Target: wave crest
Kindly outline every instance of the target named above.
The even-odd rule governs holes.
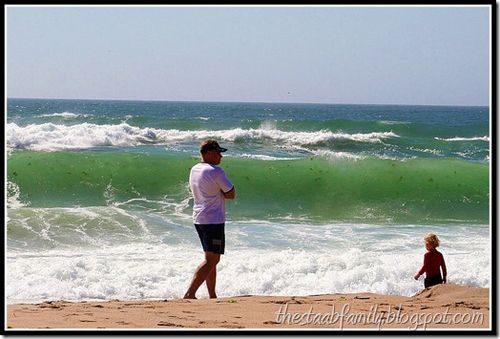
[[[304,132],[283,131],[263,126],[257,129],[247,129],[237,128],[229,130],[188,130],[144,128],[136,127],[123,122],[116,125],[100,125],[85,123],[71,126],[48,123],[38,125],[33,124],[22,127],[10,122],[7,126],[7,147],[18,149],[29,149],[39,151],[46,151],[89,148],[101,146],[135,146],[143,144],[165,144],[189,141],[197,141],[208,138],[217,138],[224,141],[240,143],[248,141],[265,142],[277,142],[288,145],[311,145],[340,140],[348,140],[356,142],[371,143],[382,142],[383,139],[399,137],[396,133],[390,132],[356,133],[352,134],[346,133],[337,133],[327,130]]]
[[[437,137],[433,138],[436,140],[445,141],[482,141],[489,142],[490,140],[491,139],[487,136],[484,136],[480,137],[462,137],[444,138]]]

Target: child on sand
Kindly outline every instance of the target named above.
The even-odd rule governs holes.
[[[422,268],[418,271],[414,277],[417,281],[424,272],[426,273],[426,277],[424,280],[424,286],[425,288],[433,286],[442,283],[446,283],[447,272],[444,258],[442,254],[436,248],[439,246],[440,242],[438,238],[435,234],[429,233],[424,238],[426,248],[428,252],[424,256],[424,262]],[[440,274],[442,269],[442,275]]]

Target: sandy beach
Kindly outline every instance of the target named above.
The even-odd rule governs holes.
[[[187,300],[180,299],[147,301],[139,300],[130,301],[82,302],[55,301],[36,304],[12,304],[7,307],[7,330],[34,329],[155,329],[175,330],[198,329],[298,329],[319,328],[336,330],[349,329],[402,329],[406,330],[445,329],[490,329],[490,315],[489,289],[470,287],[452,284],[432,286],[411,297],[364,293],[299,296],[236,296],[228,298]]]

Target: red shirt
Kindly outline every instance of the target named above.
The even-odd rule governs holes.
[[[435,249],[431,249],[424,256],[424,262],[422,267],[420,271],[419,270],[419,275],[421,275],[425,272],[427,277],[431,277],[440,274],[440,267],[442,268],[443,278],[446,278],[447,272],[445,263],[443,255]]]

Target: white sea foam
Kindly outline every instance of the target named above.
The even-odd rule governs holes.
[[[409,147],[408,149],[412,150],[413,151],[421,152],[426,153],[437,155],[442,155],[442,151],[434,149],[423,149],[415,147]]]
[[[272,130],[276,130],[277,122],[273,120],[266,120],[260,124],[259,129],[264,130],[268,130],[268,131]]]
[[[411,296],[423,288],[423,281],[415,281],[412,276],[421,266],[425,250],[422,245],[422,236],[431,231],[438,233],[442,242],[440,249],[445,256],[449,273],[448,282],[481,287],[490,287],[491,251],[488,227],[472,226],[457,227],[429,226],[324,225],[257,223],[229,223],[226,228],[226,252],[218,267],[218,296],[223,297],[242,295],[309,295],[314,294],[371,292]],[[148,228],[149,240],[132,238],[130,242],[111,245],[102,243],[94,248],[72,247],[68,249],[32,250],[7,252],[6,294],[8,303],[67,299],[65,300],[158,299],[182,297],[195,269],[204,258],[193,226],[169,228],[167,233],[165,226],[153,229],[150,222],[145,222],[140,229]],[[197,296],[205,299],[208,294],[202,285]]]
[[[433,138],[436,140],[447,141],[482,141],[489,142],[490,140],[491,139],[487,136],[477,137],[460,137],[456,136],[458,137],[448,138],[441,138],[437,137]]]
[[[293,157],[277,157],[265,155],[255,154],[249,154],[245,153],[240,155],[241,157],[246,158],[261,160],[266,161],[271,161],[290,160],[296,160],[301,158]]]
[[[191,246],[147,244],[143,243],[88,251],[76,250],[70,251],[53,251],[36,256],[8,255],[7,294],[8,302],[23,301],[37,302],[43,300],[134,299],[181,298],[196,267],[203,259],[201,251],[196,244]],[[327,251],[313,251],[298,249],[238,249],[229,247],[219,266],[218,277],[218,294],[222,297],[241,295],[299,295],[368,292],[405,295],[410,296],[422,289],[422,282],[414,281],[412,276],[420,268],[423,256],[423,250],[403,251],[394,256],[394,251],[367,251],[360,247],[338,250],[333,246]],[[458,283],[488,288],[490,282],[487,269],[489,263],[482,253],[475,252],[474,257],[466,259],[466,255],[444,251],[450,272],[447,280],[451,283]],[[206,297],[206,290],[201,287],[198,297]],[[407,256],[407,260],[400,259]]]
[[[25,207],[27,204],[21,202],[20,195],[20,191],[19,186],[15,183],[8,181],[7,182],[7,207],[11,209],[23,207]]]
[[[364,159],[367,157],[360,155],[347,152],[342,152],[326,150],[313,150],[312,153],[321,157],[335,159],[342,159],[359,160]]]
[[[217,130],[183,131],[175,129],[168,130],[151,128],[142,128],[131,126],[124,122],[116,125],[99,125],[87,123],[69,126],[49,123],[20,126],[14,123],[8,123],[6,130],[7,147],[19,149],[30,149],[40,151],[46,151],[66,149],[77,149],[101,146],[135,146],[143,144],[165,144],[189,141],[197,141],[208,138],[217,138],[223,141],[235,142],[249,140],[266,140],[287,145],[311,145],[338,140],[348,140],[371,143],[380,142],[384,139],[399,137],[395,133],[391,132],[357,133],[353,134],[343,133],[337,133],[327,130],[312,132],[295,132],[278,130],[273,128],[272,124],[264,125],[257,129],[243,129],[239,128],[228,130]]]
[[[7,146],[20,149],[30,149],[40,151],[47,151],[65,149],[74,149],[89,148],[99,146],[133,146],[148,143],[153,143],[156,139],[156,135],[153,129],[133,127],[125,123],[117,125],[98,125],[86,123],[70,126],[47,123],[39,125],[33,124],[22,127],[17,126],[14,122],[7,125],[6,134]]]
[[[63,113],[59,113],[43,114],[38,116],[41,117],[61,117],[67,119],[82,117],[86,117],[93,116],[90,114],[81,114],[69,112],[61,112]]]

